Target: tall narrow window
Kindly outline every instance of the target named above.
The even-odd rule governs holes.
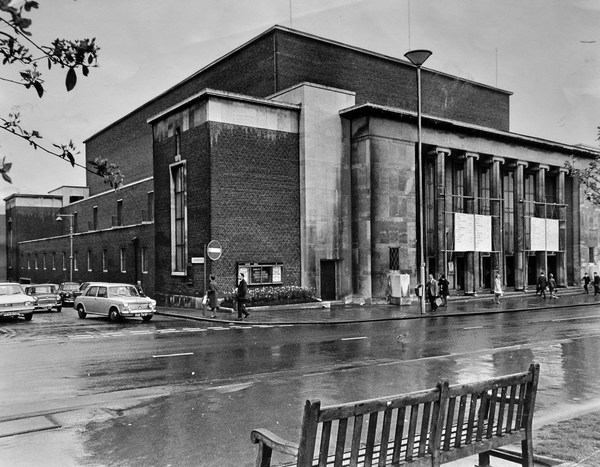
[[[141,261],[142,273],[148,273],[148,252],[146,247],[142,247],[141,250]]]
[[[464,167],[463,162],[455,161],[453,173],[453,212],[464,212]]]
[[[45,270],[47,269],[46,260],[46,253],[43,253],[42,256],[42,269]]]
[[[171,166],[171,265],[172,273],[178,275],[183,275],[186,271],[187,243],[187,231],[186,212],[187,212],[185,163],[182,163]]]
[[[78,213],[74,211],[72,219],[73,223],[73,232],[78,232]]]
[[[514,177],[513,171],[504,172],[503,183],[504,215],[503,217],[504,221],[504,246],[507,254],[514,254]]]
[[[105,249],[103,249],[102,254],[102,268],[103,272],[107,272],[108,271],[107,264],[107,250]]]
[[[117,201],[117,224],[118,226],[122,226],[123,224],[123,200],[121,199]]]
[[[31,256],[28,252],[27,259],[27,269],[30,270],[31,268]]]
[[[75,251],[73,253],[73,269],[74,271],[78,271],[78,260],[77,262],[78,257],[78,253],[79,252]]]
[[[62,257],[62,270],[65,271],[66,271],[67,260],[67,256],[66,252],[63,252]]]
[[[125,273],[126,271],[126,250],[125,248],[121,248],[120,251],[120,269],[122,273]]]
[[[153,191],[149,192],[148,191],[147,202],[147,221],[151,222],[154,221],[154,192]]]
[[[91,250],[88,250],[87,253],[87,269],[88,271],[92,271],[92,254]]]
[[[180,155],[181,153],[181,132],[180,128],[177,128],[175,132],[175,155]]]
[[[37,270],[38,268],[38,254],[36,253],[34,257],[34,269]]]
[[[52,270],[56,270],[56,252],[53,252],[52,255]]]
[[[93,230],[98,230],[98,208],[99,207],[95,206],[93,208],[93,221],[92,219]]]

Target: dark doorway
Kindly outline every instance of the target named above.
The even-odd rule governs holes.
[[[547,270],[548,278],[550,273],[552,273],[554,277],[554,278],[557,282],[557,285],[566,285],[564,284],[558,284],[558,279],[557,281],[558,276],[557,271],[557,260],[555,255],[548,255],[547,258],[547,262],[548,272]]]
[[[336,288],[336,265],[337,261],[333,260],[321,260],[320,264],[320,268],[321,294],[321,300],[335,300],[337,297]]]
[[[464,257],[460,256],[457,256],[455,261],[456,269],[455,273],[456,281],[456,290],[464,290],[464,286],[465,282],[464,277],[465,273],[464,262]]]
[[[528,286],[535,286],[537,283],[538,272],[537,269],[537,260],[536,256],[527,256],[527,272],[528,270],[527,278],[527,282],[526,282]]]
[[[514,256],[506,256],[505,259],[505,273],[506,277],[505,278],[507,287],[514,287],[515,283],[514,260]]]
[[[481,256],[481,287],[484,289],[491,289],[491,273],[492,275],[491,266],[491,256]]]

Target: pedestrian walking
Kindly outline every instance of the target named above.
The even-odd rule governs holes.
[[[499,273],[496,273],[494,281],[494,299],[495,303],[499,304],[500,303],[500,299],[503,295],[502,281]]]
[[[541,297],[545,299],[546,299],[547,280],[545,276],[544,271],[541,271],[537,283],[537,289],[539,292]]]
[[[582,283],[584,290],[584,294],[589,294],[589,285],[591,281],[591,279],[588,274],[587,271],[582,278]]]
[[[596,295],[600,293],[600,277],[597,272],[594,272],[593,275],[594,295]]]
[[[244,273],[240,273],[238,277],[239,280],[237,288],[236,296],[237,306],[238,320],[242,320],[244,316],[245,317],[249,317],[249,313],[247,312],[245,303],[247,298],[247,293],[248,287],[244,277]]]
[[[550,273],[548,279],[548,287],[550,294],[550,298],[553,299],[557,299],[558,297],[556,294],[556,282],[552,273]]]
[[[449,283],[444,274],[441,274],[438,280],[439,292],[443,302],[443,306],[447,306],[447,301],[449,294]]]
[[[211,310],[211,318],[216,318],[216,310],[220,310],[220,307],[218,301],[219,288],[216,279],[215,275],[210,275],[210,281],[208,287],[207,293],[208,299],[208,305]]]
[[[438,307],[436,300],[438,297],[439,292],[437,280],[434,278],[433,274],[429,274],[428,281],[426,285],[426,290],[427,296],[431,306],[432,312],[436,311]]]

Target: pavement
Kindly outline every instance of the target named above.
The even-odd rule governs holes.
[[[304,325],[335,324],[410,319],[429,319],[442,316],[446,317],[509,312],[529,311],[537,309],[558,308],[581,306],[600,306],[600,295],[584,294],[580,287],[558,289],[558,298],[554,299],[536,296],[534,291],[526,292],[507,292],[500,300],[499,304],[494,303],[493,294],[487,293],[470,296],[464,295],[454,295],[449,297],[447,306],[441,306],[433,313],[428,303],[425,314],[421,313],[418,299],[414,298],[409,302],[401,305],[391,304],[357,304],[340,301],[287,305],[248,307],[250,316],[243,321],[255,325]],[[216,318],[211,318],[210,310],[158,306],[156,314],[216,323],[238,323],[237,314],[232,308],[224,308],[216,312]]]

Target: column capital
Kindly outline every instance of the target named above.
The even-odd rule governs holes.
[[[451,150],[449,148],[441,147],[436,147],[430,151],[429,154],[432,155],[444,155],[448,156],[451,154]]]
[[[465,152],[464,155],[467,158],[473,158],[476,160],[478,160],[480,156],[479,153],[471,152]]]
[[[512,160],[507,163],[506,163],[505,167],[510,171],[514,171],[515,170],[520,166],[524,168],[527,168],[529,164],[527,162],[519,160]]]
[[[504,157],[498,156],[492,156],[492,162],[494,163],[498,162],[499,163],[504,164],[506,163],[506,159]]]
[[[545,164],[538,164],[538,169],[540,170],[549,171],[550,167],[549,165]]]

